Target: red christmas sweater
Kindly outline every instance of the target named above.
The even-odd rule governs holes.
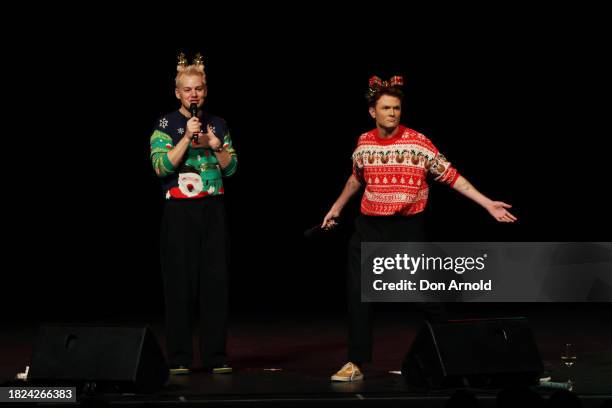
[[[396,215],[408,216],[422,212],[426,206],[429,189],[426,179],[429,172],[436,181],[452,186],[459,176],[457,171],[426,136],[416,131],[400,125],[397,132],[393,137],[385,139],[379,137],[377,128],[361,135],[353,155],[353,173],[366,187],[361,203],[361,213],[365,215],[381,216]]]

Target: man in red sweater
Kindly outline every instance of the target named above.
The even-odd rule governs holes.
[[[436,181],[447,184],[483,207],[499,222],[515,222],[516,218],[507,210],[511,205],[498,201],[493,201],[481,193],[460,174],[425,135],[400,124],[403,95],[400,87],[403,83],[402,77],[396,76],[385,82],[377,77],[371,77],[368,96],[369,112],[376,123],[376,128],[361,135],[353,155],[353,171],[340,195],[323,220],[322,227],[328,229],[336,225],[335,220],[351,197],[365,186],[361,204],[361,215],[355,220],[355,231],[349,243],[348,282],[349,322],[348,357],[349,362],[331,377],[332,381],[358,381],[363,379],[361,364],[371,361],[372,345],[372,335],[369,303],[362,303],[360,294],[361,242],[413,242],[424,241],[423,212],[426,206],[429,189],[426,179],[429,174]],[[430,320],[444,320],[445,312],[441,304],[425,303],[420,305]]]

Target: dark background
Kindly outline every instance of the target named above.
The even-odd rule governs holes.
[[[320,222],[350,175],[350,157],[358,136],[373,127],[364,97],[370,75],[386,78],[399,73],[406,81],[402,123],[427,135],[467,179],[486,195],[512,204],[518,224],[497,224],[487,212],[448,187],[433,182],[427,212],[429,240],[444,241],[609,241],[609,157],[605,145],[605,79],[597,24],[578,34],[565,26],[533,18],[505,23],[492,19],[444,27],[420,27],[380,22],[365,29],[322,31],[314,20],[308,28],[285,21],[262,21],[247,27],[228,24],[224,31],[209,26],[197,37],[179,31],[165,36],[162,29],[127,35],[111,35],[111,28],[75,36],[73,32],[40,34],[14,61],[29,60],[27,75],[13,66],[6,78],[18,108],[6,130],[16,148],[6,152],[14,171],[5,172],[7,210],[3,308],[13,320],[106,320],[160,318],[163,314],[163,298],[158,259],[158,232],[163,199],[148,157],[150,132],[158,117],[178,107],[173,88],[177,52],[204,53],[209,89],[208,110],[228,120],[239,159],[238,173],[225,181],[232,243],[231,308],[233,313],[252,312],[264,318],[270,313],[343,312],[346,245],[360,201],[356,199],[345,209],[339,231],[317,238],[305,239],[302,231]],[[511,306],[525,312],[542,306],[533,304]],[[586,305],[589,312],[604,306]]]

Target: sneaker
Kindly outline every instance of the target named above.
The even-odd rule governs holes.
[[[219,366],[211,368],[211,373],[214,374],[227,374],[232,373],[233,369],[232,368],[229,364],[224,364]]]
[[[331,376],[331,381],[342,381],[346,382],[359,381],[363,380],[364,377],[362,373],[360,368],[355,364],[351,362],[349,362],[342,367],[338,372]]]
[[[180,365],[178,366],[174,366],[170,368],[170,374],[173,375],[186,375],[191,373],[191,371],[189,367],[188,366]]]

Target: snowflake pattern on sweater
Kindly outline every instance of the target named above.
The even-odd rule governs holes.
[[[460,174],[425,135],[401,125],[393,137],[385,139],[379,137],[377,128],[365,133],[360,136],[355,150],[352,156],[353,164],[353,174],[366,186],[361,203],[361,213],[365,215],[381,216],[396,215],[410,216],[422,212],[426,206],[429,190],[426,179],[428,174],[432,175],[436,181],[453,186]]]

